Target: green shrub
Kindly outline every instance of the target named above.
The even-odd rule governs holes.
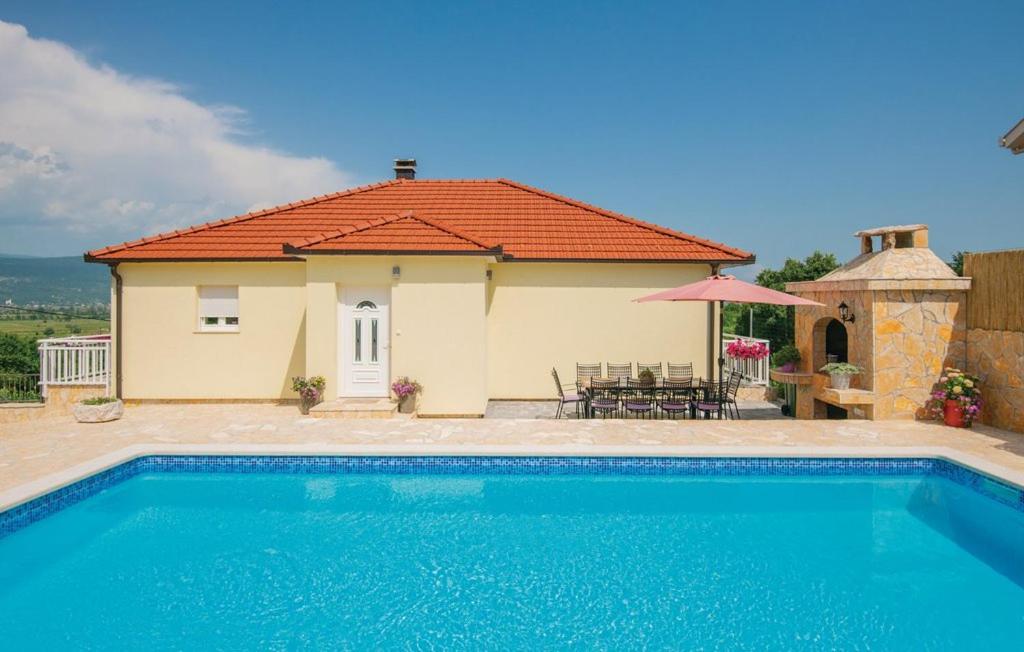
[[[772,355],[772,365],[775,367],[779,367],[789,363],[796,363],[800,361],[801,357],[798,349],[792,344],[787,344],[782,347]]]
[[[91,406],[102,405],[112,403],[118,401],[117,397],[102,396],[98,397],[94,397],[85,399],[81,401],[82,404]]]

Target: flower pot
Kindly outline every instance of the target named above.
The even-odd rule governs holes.
[[[833,389],[842,390],[850,389],[850,384],[851,374],[834,374],[830,374],[830,384]]]
[[[778,371],[785,373],[791,373],[795,371],[796,367],[796,362],[788,362],[778,367]]]
[[[946,426],[961,428],[966,427],[963,408],[958,400],[952,399],[947,399],[944,404],[943,409],[943,420]]]
[[[124,406],[121,400],[95,405],[89,405],[82,403],[75,403],[72,407],[72,413],[77,422],[86,423],[99,423],[111,421],[118,419],[123,415]]]
[[[412,414],[415,410],[415,394],[401,398],[399,402],[399,412],[403,414]]]

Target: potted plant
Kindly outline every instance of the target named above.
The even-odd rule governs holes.
[[[860,374],[863,371],[855,365],[843,362],[831,362],[821,367],[819,371],[829,374],[831,387],[835,389],[842,390],[849,389],[850,383],[850,378],[854,375]]]
[[[652,370],[645,368],[640,371],[638,375],[638,380],[645,384],[655,384],[655,376]]]
[[[410,414],[414,412],[415,406],[415,397],[422,389],[421,385],[417,382],[406,376],[398,378],[392,383],[391,388],[396,397],[399,404],[399,411],[404,414]]]
[[[982,400],[978,376],[967,374],[956,368],[947,367],[939,381],[939,385],[933,393],[930,403],[930,410],[936,418],[941,415],[945,424],[952,427],[970,427],[974,420],[979,415],[982,405]]]
[[[72,408],[72,414],[79,423],[98,423],[116,420],[123,416],[124,408],[123,402],[115,397],[102,396],[98,397],[87,398],[74,404]]]
[[[292,389],[299,394],[300,404],[300,412],[305,415],[309,413],[310,409],[321,402],[323,398],[323,394],[326,384],[325,378],[321,376],[315,376],[307,379],[303,377],[294,377],[293,382]]]
[[[786,344],[772,355],[772,362],[779,371],[788,373],[795,371],[797,365],[801,358],[799,350],[792,344]]]

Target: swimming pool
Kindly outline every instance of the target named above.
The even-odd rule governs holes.
[[[0,515],[0,625],[5,649],[114,648],[518,648],[897,649],[1016,649],[1024,632],[1024,493],[952,463],[930,459],[306,457],[143,457]]]

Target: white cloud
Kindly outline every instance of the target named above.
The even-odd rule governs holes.
[[[340,189],[350,184],[351,178],[328,159],[292,156],[240,141],[239,123],[245,113],[237,108],[203,106],[185,97],[176,87],[160,81],[126,76],[106,66],[95,65],[65,44],[30,37],[24,26],[0,21],[0,170],[0,228],[4,223],[45,228],[52,232],[107,234],[116,239],[170,229]]]

